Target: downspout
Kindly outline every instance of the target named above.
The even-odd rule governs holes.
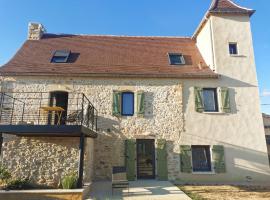
[[[210,17],[208,18],[210,22],[210,30],[211,44],[212,55],[213,71],[217,72],[216,65],[215,53],[214,48],[215,50],[214,45],[214,35],[212,25],[213,27],[212,22],[212,18]]]

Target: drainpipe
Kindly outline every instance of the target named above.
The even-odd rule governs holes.
[[[79,160],[78,178],[77,188],[78,186],[78,188],[82,188],[83,184],[83,177],[84,161],[84,149],[85,137],[84,133],[81,133],[80,140],[80,145]]]
[[[212,56],[213,66],[213,70],[216,72],[217,71],[216,66],[215,52],[214,47],[214,38],[213,34],[214,36],[212,25],[213,27],[212,22],[212,18],[210,17],[208,18],[210,22],[210,30],[211,44]]]

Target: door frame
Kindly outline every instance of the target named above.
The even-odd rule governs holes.
[[[137,179],[155,179],[156,177],[156,156],[155,143],[155,139],[136,139],[136,173]],[[153,146],[152,155],[152,160],[153,168],[152,170],[153,176],[145,177],[140,177],[139,174],[139,168],[138,161],[139,163],[138,154],[138,147],[139,141],[151,141]]]

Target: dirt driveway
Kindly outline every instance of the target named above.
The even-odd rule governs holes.
[[[238,199],[245,200],[270,200],[270,187],[266,187],[246,186],[231,186],[227,185],[221,186],[195,186],[191,185],[193,186],[179,186],[179,188],[187,194],[194,200],[240,200]]]

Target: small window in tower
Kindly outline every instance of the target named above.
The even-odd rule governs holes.
[[[68,50],[56,50],[54,53],[54,54],[51,60],[51,63],[67,63],[70,53],[70,51]]]
[[[183,55],[179,53],[170,53],[168,54],[169,56],[169,61],[171,65],[183,65],[185,64],[185,60]]]
[[[237,43],[229,43],[229,51],[230,55],[237,55],[238,53]]]

